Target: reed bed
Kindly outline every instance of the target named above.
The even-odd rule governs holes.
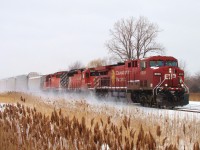
[[[106,121],[100,118],[100,121],[96,121],[95,118],[90,120],[90,128],[86,126],[86,118],[82,117],[80,121],[74,116],[71,120],[68,116],[64,116],[61,109],[58,111],[54,110],[50,116],[47,116],[37,111],[36,108],[31,109],[20,104],[18,102],[16,106],[8,104],[5,105],[4,111],[0,112],[0,143],[1,149],[48,149],[52,150],[69,149],[85,149],[89,150],[104,149],[122,150],[143,149],[173,149],[177,149],[178,139],[176,144],[165,144],[166,139],[158,140],[161,136],[162,132],[160,126],[156,126],[156,136],[153,136],[152,131],[145,132],[142,123],[140,127],[139,132],[136,131],[138,130],[130,127],[131,121],[126,115],[122,120],[123,124],[119,127],[114,124],[112,119],[109,116]],[[199,143],[195,142],[193,146],[195,150],[199,150]],[[186,130],[183,128],[184,132]]]
[[[185,149],[190,149],[199,150],[200,137],[199,122],[200,118],[198,115],[192,114],[171,113],[166,110],[155,111],[152,109],[142,107],[140,108],[131,106],[127,107],[112,107],[106,104],[101,106],[88,104],[85,100],[75,101],[73,103],[62,99],[50,102],[53,104],[51,111],[48,109],[48,113],[40,108],[34,100],[34,105],[29,104],[31,98],[26,95],[17,94],[17,98],[16,104],[5,104],[4,109],[0,113],[0,146],[2,150],[17,149],[48,149],[52,150],[63,149],[77,150],[104,149],[118,150],[147,149],[164,149],[168,150]],[[40,106],[43,103],[39,102]],[[37,106],[35,107],[28,107],[30,106]]]
[[[193,101],[200,101],[200,93],[190,93],[190,99]]]

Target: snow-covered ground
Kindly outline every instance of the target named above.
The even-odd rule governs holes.
[[[193,109],[200,110],[200,102],[194,101],[190,101],[188,105],[184,106],[183,108]]]

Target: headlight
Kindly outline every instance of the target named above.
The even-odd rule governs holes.
[[[181,87],[184,87],[184,84],[181,84]]]
[[[155,76],[160,76],[162,74],[160,73],[154,73]]]
[[[172,73],[172,68],[169,68],[169,73]]]
[[[165,84],[165,87],[169,86],[167,85],[169,84]]]

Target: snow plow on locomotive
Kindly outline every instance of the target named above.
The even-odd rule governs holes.
[[[56,73],[56,75],[47,75],[48,79],[45,81],[56,81],[57,84],[51,84],[51,88],[55,89],[59,87],[65,91],[83,91],[87,90],[94,91],[99,95],[107,95],[107,94],[118,97],[123,96],[127,98],[127,100],[146,106],[165,107],[171,107],[187,105],[189,102],[189,91],[188,87],[184,84],[184,71],[178,67],[178,61],[174,57],[168,56],[153,56],[147,58],[127,61],[113,65],[104,66],[93,68],[85,68],[72,70],[68,72],[64,72]],[[63,86],[58,86],[58,81],[63,81],[59,84]],[[56,77],[61,78],[56,80]],[[46,83],[43,85],[47,85]]]

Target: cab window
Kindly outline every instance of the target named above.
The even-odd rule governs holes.
[[[177,66],[177,61],[166,61],[165,65],[168,66]]]
[[[158,60],[160,61],[150,61],[150,67],[159,67],[164,66],[164,61]]]
[[[140,64],[140,66],[142,70],[146,69],[147,66],[145,61],[142,61]]]

